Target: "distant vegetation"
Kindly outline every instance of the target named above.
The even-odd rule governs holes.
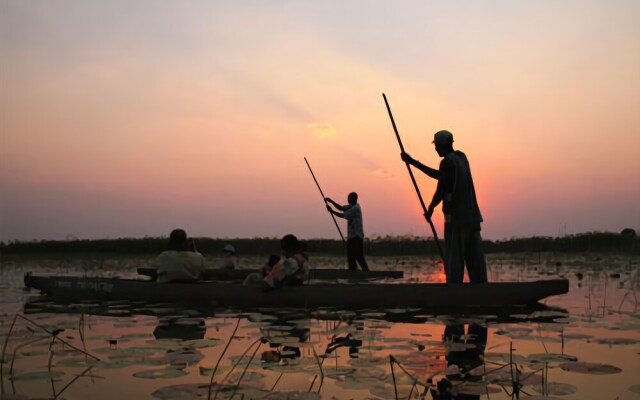
[[[587,252],[615,252],[636,255],[640,254],[640,239],[633,229],[624,229],[621,233],[594,232],[558,237],[542,237],[514,238],[496,241],[485,240],[483,244],[486,253],[555,252],[560,253]],[[55,241],[51,240],[35,241],[18,241],[0,242],[0,253],[33,255],[42,254],[87,253],[148,254],[159,253],[165,249],[168,241],[166,237],[153,238],[152,237],[111,239]],[[412,236],[369,237],[365,243],[365,254],[373,256],[437,255],[437,248],[433,240]],[[261,255],[279,252],[279,238],[245,238],[239,239],[217,238],[195,238],[198,250],[208,256],[221,255],[223,246],[229,243],[234,245],[239,255]],[[313,254],[332,255],[342,255],[345,251],[341,240],[311,239],[307,241],[309,252]]]

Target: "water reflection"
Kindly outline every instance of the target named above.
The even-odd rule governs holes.
[[[188,340],[203,339],[206,333],[205,320],[202,318],[197,318],[186,320],[179,318],[169,318],[158,324],[153,331],[153,336],[157,339],[175,339]]]
[[[537,395],[551,397],[564,394],[571,398],[629,398],[635,396],[640,346],[640,321],[637,304],[637,273],[626,267],[617,275],[600,266],[587,270],[570,263],[547,267],[518,261],[518,265],[494,265],[492,276],[507,279],[563,275],[571,278],[571,294],[550,299],[546,304],[552,308],[508,310],[485,315],[434,315],[425,310],[273,310],[200,310],[174,304],[110,303],[63,304],[45,300],[28,301],[18,285],[20,273],[2,272],[9,283],[0,287],[5,315],[0,315],[3,342],[8,348],[2,359],[4,395],[50,398],[61,395],[70,398],[110,399],[117,388],[124,398],[209,398],[209,382],[218,399],[239,398],[366,398],[384,399],[423,398],[510,399],[514,396]],[[27,343],[36,338],[22,321],[8,337],[14,313],[23,313],[52,332],[60,329],[58,337],[100,359],[98,363],[59,344],[49,349],[49,341]],[[408,279],[419,280],[426,272],[412,264]],[[50,372],[42,375],[52,354]],[[578,282],[576,271],[584,275]],[[15,365],[10,378],[10,363]]]
[[[443,340],[447,348],[446,354],[447,370],[446,376],[436,382],[435,387],[430,389],[430,393],[433,399],[444,400],[454,399],[467,400],[479,399],[480,395],[476,394],[458,393],[454,387],[458,387],[466,382],[481,382],[483,377],[469,374],[473,370],[484,364],[483,356],[487,342],[487,327],[473,323],[469,324],[465,332],[465,325],[459,323],[451,324],[446,324],[443,336]]]
[[[285,311],[275,315],[266,314],[267,317],[271,316],[271,324],[259,328],[262,335],[262,342],[268,344],[269,350],[264,351],[261,356],[261,360],[271,363],[276,363],[284,359],[299,358],[301,354],[299,343],[303,343],[308,342],[310,335],[310,329],[307,325],[308,317],[306,313],[299,311]]]

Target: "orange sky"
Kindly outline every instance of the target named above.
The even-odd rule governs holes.
[[[456,147],[469,155],[485,221],[482,234],[490,239],[640,227],[640,5],[637,1],[425,2],[329,2],[68,1],[0,1],[0,240],[160,236],[179,226],[196,236],[227,237],[281,236],[289,231],[303,237],[338,237],[302,158],[307,156],[326,194],[344,202],[349,191],[359,192],[368,235],[429,233],[399,151],[380,93],[386,92],[407,151],[431,167],[440,162],[430,142],[434,131],[447,128],[454,133]],[[417,176],[427,204],[435,186],[433,180]],[[434,219],[441,233],[440,211]]]

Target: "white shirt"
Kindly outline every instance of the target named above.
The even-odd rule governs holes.
[[[155,259],[154,264],[157,268],[157,282],[185,281],[196,280],[200,278],[205,268],[205,259],[199,252],[167,250],[163,252]]]

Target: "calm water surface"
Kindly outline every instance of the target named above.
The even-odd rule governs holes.
[[[60,304],[23,290],[23,272],[103,276],[134,276],[135,267],[145,264],[145,259],[94,259],[19,261],[4,261],[0,273],[0,337],[4,350],[2,354],[2,399],[204,399],[430,399],[435,398],[480,399],[640,399],[640,312],[638,308],[638,259],[624,256],[557,258],[538,256],[490,257],[490,278],[495,281],[518,281],[562,277],[570,279],[570,293],[545,300],[546,310],[517,310],[479,315],[431,315],[428,310],[294,310],[272,309],[243,310],[183,308],[175,304],[149,304],[125,302]],[[423,282],[443,280],[439,269],[427,258],[379,258],[370,260],[373,269],[404,269],[406,281]],[[340,258],[315,258],[314,267],[341,267],[345,263]],[[245,269],[259,260],[243,260]]]

